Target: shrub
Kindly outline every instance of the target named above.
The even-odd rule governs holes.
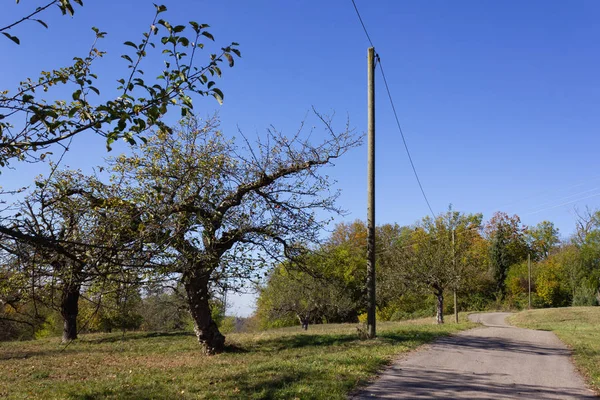
[[[575,306],[598,306],[598,301],[596,291],[594,288],[587,286],[581,286],[576,288],[573,298],[572,305]]]

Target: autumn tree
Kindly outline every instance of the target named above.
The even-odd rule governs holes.
[[[272,271],[266,284],[261,290],[257,302],[257,312],[263,320],[264,325],[269,326],[280,321],[286,322],[295,319],[299,321],[303,329],[307,330],[310,323],[333,322],[345,322],[348,315],[355,315],[355,305],[343,282],[335,277],[328,276],[328,272],[317,262],[321,255],[313,255],[310,261],[318,263],[314,265],[307,265],[303,270],[290,266],[280,265]]]
[[[197,337],[207,355],[223,351],[225,340],[211,316],[210,307],[211,289],[226,282],[230,289],[235,290],[237,285],[264,272],[264,267],[273,262],[283,262],[282,256],[293,258],[299,255],[302,246],[319,241],[320,231],[329,220],[318,217],[316,211],[341,212],[335,203],[339,193],[331,191],[330,182],[320,171],[360,142],[347,128],[336,133],[329,119],[317,114],[326,132],[323,142],[315,146],[304,138],[302,129],[289,137],[273,129],[269,130],[266,138],[252,146],[248,140],[244,148],[225,138],[215,117],[202,121],[190,116],[174,129],[174,134],[160,130],[132,155],[118,157],[113,163],[114,170],[128,185],[139,189],[134,203],[147,214],[143,239],[165,247],[165,254],[174,260],[163,272],[177,277],[184,286]]]
[[[526,259],[529,250],[525,238],[525,227],[521,225],[520,219],[517,215],[509,216],[505,213],[497,212],[488,222],[485,227],[484,231],[490,243],[490,264],[498,295],[503,297],[505,293],[505,282],[510,266]]]
[[[551,221],[542,221],[534,227],[527,228],[525,232],[526,240],[528,242],[533,260],[536,261],[547,259],[550,254],[550,252],[558,246],[560,242],[559,231]]]

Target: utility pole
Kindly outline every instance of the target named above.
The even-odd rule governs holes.
[[[367,220],[367,284],[368,300],[367,323],[367,334],[369,338],[376,338],[376,314],[375,247],[375,86],[374,82],[375,64],[375,52],[373,46],[368,49],[368,179]]]
[[[455,323],[459,324],[458,323],[459,321],[458,313],[457,298],[457,287],[458,283],[456,281],[455,283],[453,292],[454,298],[454,309]],[[455,248],[455,230],[453,227],[452,232],[452,259],[454,272],[456,272]]]
[[[530,309],[532,308],[531,293],[531,260],[530,253],[528,253],[528,308]]]

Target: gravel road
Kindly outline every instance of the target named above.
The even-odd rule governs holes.
[[[377,380],[352,398],[357,399],[565,399],[599,399],[585,385],[583,379],[576,371],[570,360],[570,352],[552,332],[515,328],[504,322],[509,313],[470,314],[470,320],[485,325],[437,341],[421,350],[410,353],[383,372]]]

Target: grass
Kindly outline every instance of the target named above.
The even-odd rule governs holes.
[[[65,348],[59,344],[56,338],[25,342],[0,343],[0,398],[17,399],[226,399],[343,399],[356,387],[365,383],[394,358],[436,338],[475,326],[465,320],[459,324],[434,325],[432,319],[378,324],[378,339],[370,341],[358,340],[355,324],[343,324],[311,326],[306,333],[297,328],[286,328],[251,334],[230,334],[227,339],[229,349],[223,354],[210,357],[202,355],[194,335],[187,333],[142,333],[85,335]]]
[[[512,316],[510,322],[518,327],[552,331],[565,343],[572,349],[575,363],[578,369],[583,373],[588,383],[596,392],[600,394],[600,307],[573,307],[569,308],[561,308],[525,311]]]

